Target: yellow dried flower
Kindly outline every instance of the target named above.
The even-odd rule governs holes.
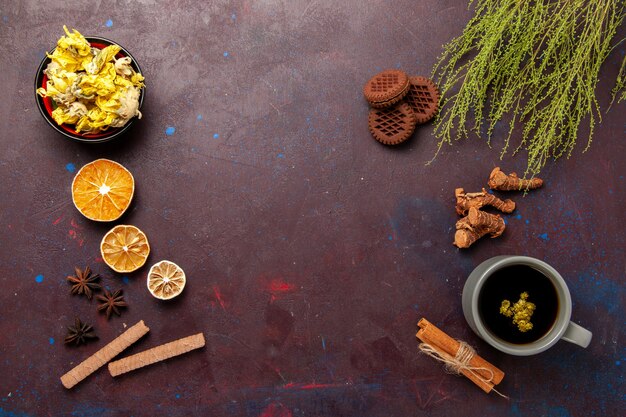
[[[528,301],[527,300],[529,296],[527,292],[520,293],[520,299],[511,306],[511,302],[508,300],[503,300],[501,304],[500,311],[501,314],[507,317],[513,317],[513,324],[517,325],[519,331],[526,332],[532,329],[533,325],[530,320],[536,308],[535,304]]]
[[[64,27],[65,35],[60,38],[53,53],[48,55],[51,61],[44,72],[49,77],[45,88],[36,89],[41,97],[50,97],[54,102],[56,108],[52,111],[52,118],[60,125],[65,123],[74,125],[77,132],[95,133],[103,131],[111,127],[122,127],[133,117],[141,118],[139,107],[140,89],[144,87],[144,77],[133,69],[127,56],[116,60],[115,56],[122,48],[117,45],[110,45],[100,50],[91,47],[88,41],[75,29],[71,34],[65,25]]]
[[[500,309],[500,313],[507,317],[510,317],[514,314],[513,313],[510,308],[510,306],[511,304],[509,300],[503,300]]]

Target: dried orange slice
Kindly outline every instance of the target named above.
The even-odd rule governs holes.
[[[186,283],[186,277],[184,271],[179,266],[172,262],[167,260],[163,260],[152,266],[148,274],[147,281],[147,285],[148,289],[153,296],[159,299],[166,300],[171,299],[182,293]]]
[[[146,236],[141,230],[134,226],[130,225],[118,225],[105,234],[101,242],[100,249],[104,262],[116,272],[125,273],[131,272],[136,270],[143,266],[150,252],[150,247]]]
[[[105,222],[119,219],[129,206],[134,193],[134,179],[132,175],[125,167],[118,163],[107,159],[99,159],[83,166],[76,175],[72,183],[72,200],[77,209],[86,217],[92,220]]]

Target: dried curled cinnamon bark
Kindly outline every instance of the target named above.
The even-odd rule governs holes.
[[[507,191],[516,191],[536,189],[543,185],[543,179],[536,177],[528,180],[519,178],[515,172],[506,175],[498,166],[491,172],[488,183],[489,187],[494,190]]]
[[[504,201],[489,193],[483,188],[481,192],[465,193],[463,188],[455,188],[456,206],[456,213],[464,217],[469,211],[469,209],[473,207],[479,209],[484,206],[491,206],[505,213],[511,213],[515,208],[515,204],[512,200],[508,199]]]
[[[505,223],[501,216],[484,212],[473,207],[469,209],[469,215],[457,221],[456,226],[455,238],[453,244],[460,248],[468,248],[480,238],[488,234],[493,238],[501,236],[505,229]]]

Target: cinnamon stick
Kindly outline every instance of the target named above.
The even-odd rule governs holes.
[[[98,351],[65,374],[60,379],[65,388],[69,389],[76,385],[105,364],[143,336],[150,330],[142,320],[128,329],[123,333]]]
[[[493,388],[493,386],[499,384],[504,378],[505,373],[476,354],[469,360],[469,366],[475,369],[470,370],[466,369],[460,369],[461,373],[473,382],[488,394]],[[420,328],[416,336],[423,342],[430,345],[436,350],[454,358],[459,350],[460,342],[449,336],[424,318],[417,323]]]
[[[139,368],[177,356],[202,347],[206,344],[202,332],[194,335],[179,339],[147,350],[122,359],[114,362],[109,363],[108,367],[110,374],[114,377]]]

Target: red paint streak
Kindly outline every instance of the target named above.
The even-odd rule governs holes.
[[[287,282],[284,282],[278,279],[274,279],[270,284],[270,291],[273,292],[287,292],[292,291],[296,289],[296,286]]]
[[[95,262],[99,263],[103,263],[104,261],[102,257],[96,257],[95,260]]]
[[[213,289],[216,299],[220,305],[223,310],[226,311],[225,305],[222,294],[219,288],[220,287],[214,286]]]
[[[58,225],[61,221],[63,218],[63,216],[60,216],[60,217],[55,220],[54,220],[52,224],[54,225]]]
[[[290,410],[286,408],[283,404],[279,403],[271,403],[258,417],[294,417]]]
[[[313,390],[331,388],[345,387],[347,384],[316,384],[318,383],[302,384],[290,383],[283,386],[283,388],[288,389],[309,390]]]
[[[242,10],[244,15],[249,15],[251,11],[251,7],[250,2],[247,1],[243,3],[243,7]]]
[[[283,281],[279,278],[277,279],[273,279],[270,283],[268,287],[269,291],[272,293],[282,293],[294,291],[296,288],[296,286],[292,284]]]
[[[82,227],[78,225],[73,218],[70,221],[71,226],[77,229],[79,229]]]
[[[71,228],[68,232],[69,238],[70,236],[73,240],[77,240],[79,246],[81,247],[83,246],[85,241],[82,235],[79,231],[72,229]],[[70,223],[74,224],[73,218]]]
[[[271,278],[263,275],[258,278],[258,280],[263,289],[270,294],[269,304],[271,304],[280,299],[288,296],[288,294],[292,293],[298,290],[297,286],[291,283],[285,282],[281,277],[275,278]]]

